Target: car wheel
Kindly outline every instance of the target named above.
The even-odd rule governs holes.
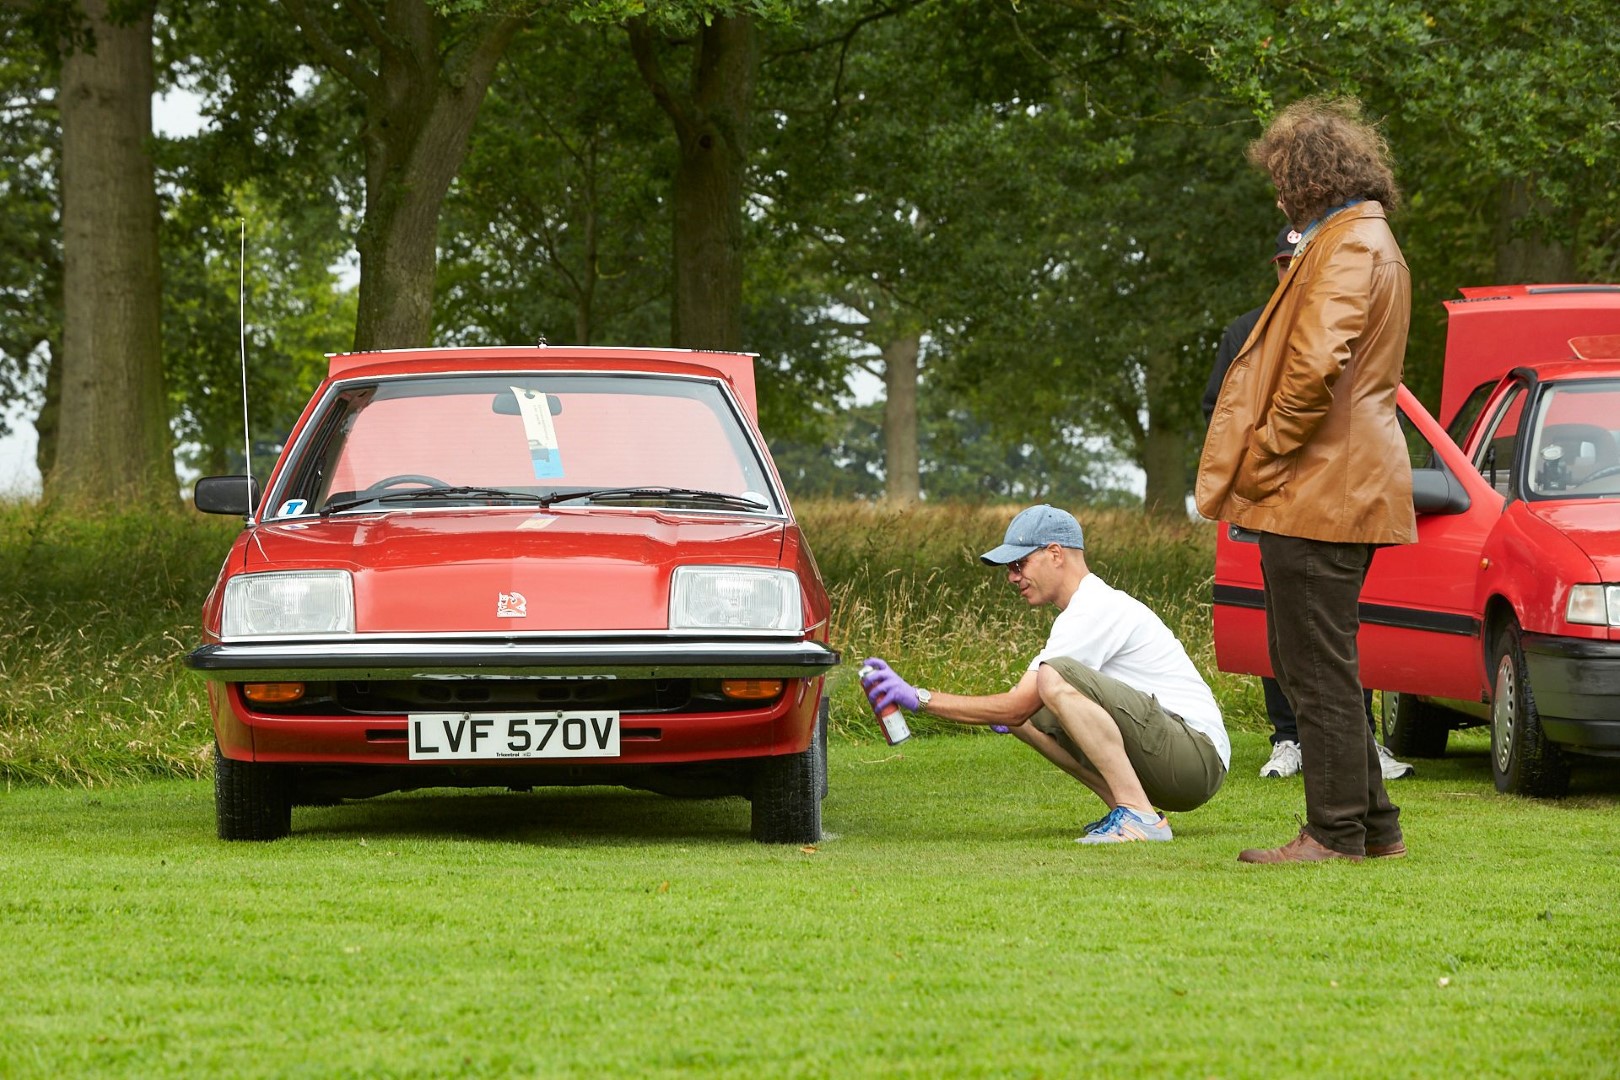
[[[279,839],[290,834],[292,802],[289,778],[285,767],[232,760],[223,756],[215,746],[215,787],[217,832],[221,840],[251,840],[262,841]]]
[[[1491,715],[1491,752],[1493,776],[1498,791],[1540,797],[1560,797],[1568,790],[1569,764],[1557,746],[1548,741],[1542,729],[1524,659],[1519,625],[1511,619],[1496,634],[1492,651],[1494,675]]]
[[[1382,691],[1382,731],[1384,746],[1397,757],[1438,758],[1443,756],[1451,727],[1450,713],[1408,694],[1390,691]]]
[[[815,843],[821,839],[821,795],[825,778],[825,762],[820,734],[813,736],[807,749],[801,753],[764,758],[760,761],[754,774],[751,796],[751,836],[760,843]]]
[[[829,791],[828,774],[828,736],[830,724],[830,699],[823,693],[818,712],[818,729],[817,738],[819,743],[820,771],[819,789],[821,798],[825,799]]]

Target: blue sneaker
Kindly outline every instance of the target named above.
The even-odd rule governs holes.
[[[1172,839],[1172,832],[1166,819],[1161,814],[1154,823],[1141,822],[1134,812],[1122,807],[1116,807],[1084,835],[1076,840],[1080,844],[1121,843],[1139,841],[1168,841]]]

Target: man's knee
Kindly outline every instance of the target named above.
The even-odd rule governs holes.
[[[1083,696],[1078,689],[1071,684],[1057,668],[1050,664],[1044,663],[1038,668],[1036,688],[1044,706],[1057,713],[1063,701]]]

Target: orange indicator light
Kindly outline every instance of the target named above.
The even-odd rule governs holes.
[[[274,682],[272,683],[244,683],[241,688],[243,696],[249,701],[260,704],[287,704],[299,701],[305,695],[305,684],[301,682]]]
[[[736,700],[758,701],[774,699],[782,693],[784,685],[783,679],[737,679],[721,681],[721,691],[727,697]]]

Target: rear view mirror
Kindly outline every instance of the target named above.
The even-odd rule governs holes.
[[[1459,481],[1447,470],[1436,468],[1419,468],[1412,470],[1413,484],[1413,502],[1415,511],[1420,514],[1455,514],[1465,512],[1469,507],[1470,501],[1466,492]]]
[[[492,412],[503,415],[519,415],[520,411],[516,395],[510,389],[496,394],[493,398],[491,404]],[[548,393],[546,397],[549,413],[554,416],[559,415],[563,408],[560,398]]]
[[[261,493],[258,482],[250,476],[244,475],[201,477],[194,486],[193,502],[200,512],[215,514],[231,514],[245,517],[250,516],[259,502]]]

